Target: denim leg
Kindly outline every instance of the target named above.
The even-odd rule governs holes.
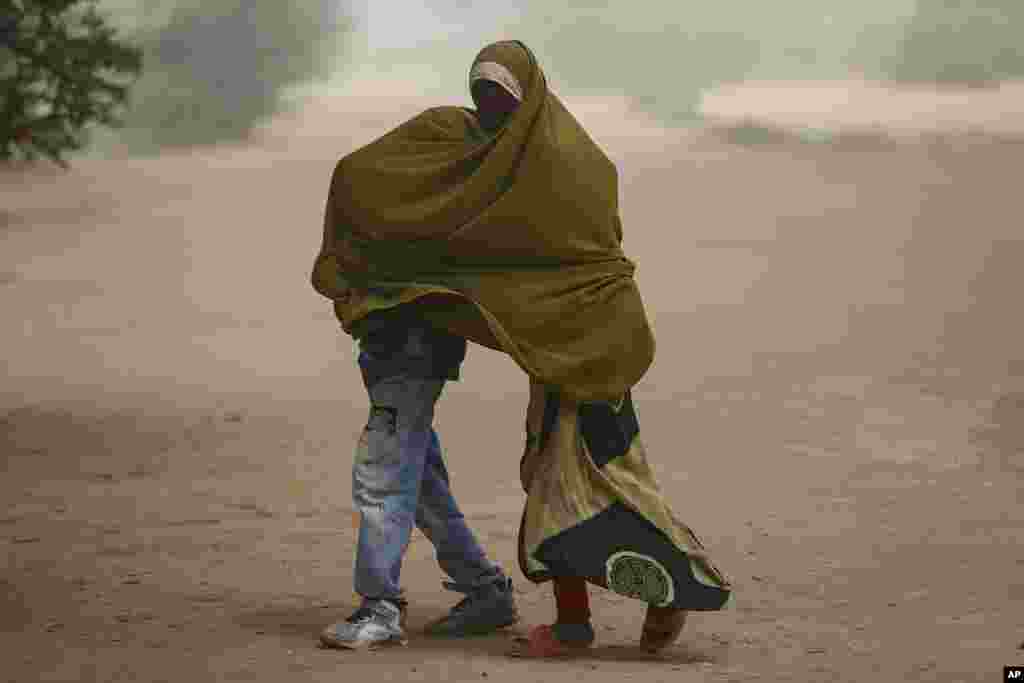
[[[431,428],[421,484],[419,503],[416,514],[416,525],[434,546],[438,563],[443,571],[456,583],[473,586],[481,577],[493,575],[501,571],[487,557],[475,536],[467,524],[450,490],[449,478],[436,432]]]
[[[415,522],[424,470],[433,436],[432,423],[435,405],[445,380],[396,375],[379,380],[368,388],[371,404],[370,418],[359,440],[354,464],[352,489],[354,504],[360,515],[360,522],[355,571],[355,591],[364,597],[401,599],[402,593],[399,582],[401,563]]]

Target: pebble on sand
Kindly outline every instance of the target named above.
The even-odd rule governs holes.
[[[15,543],[19,544],[28,543],[32,543],[41,541],[41,537],[35,536],[16,536],[11,540]]]

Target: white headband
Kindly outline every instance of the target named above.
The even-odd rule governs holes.
[[[522,89],[517,79],[505,66],[496,62],[485,61],[474,64],[470,72],[469,81],[470,87],[479,80],[489,80],[497,83],[518,101],[522,101],[523,97]]]

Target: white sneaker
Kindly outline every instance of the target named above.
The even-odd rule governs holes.
[[[407,641],[404,629],[405,609],[392,601],[384,599],[378,600],[365,599],[360,608],[344,621],[329,626],[320,633],[320,641],[325,647],[348,649],[372,648],[384,645],[395,644],[406,645]]]

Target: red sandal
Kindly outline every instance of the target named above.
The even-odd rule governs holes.
[[[520,648],[510,653],[513,657],[542,659],[547,658],[560,658],[576,656],[584,653],[590,648],[591,642],[570,643],[558,639],[551,625],[543,625],[532,628],[527,637],[522,637],[515,639],[520,644]]]

